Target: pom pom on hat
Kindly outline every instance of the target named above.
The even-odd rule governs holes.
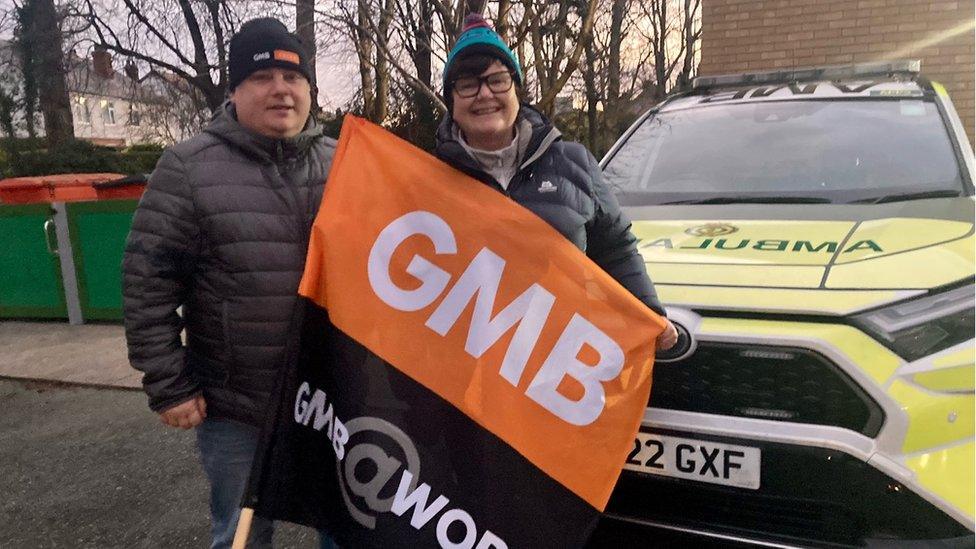
[[[465,16],[462,28],[462,34],[466,33],[466,32],[475,28],[485,28],[491,30],[493,30],[481,14],[475,13],[470,13]]]

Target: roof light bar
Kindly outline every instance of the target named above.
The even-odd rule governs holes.
[[[825,81],[884,76],[902,74],[917,76],[920,71],[920,60],[896,60],[892,61],[816,67],[782,69],[769,71],[725,75],[696,77],[692,83],[692,89],[697,90],[719,87],[730,87],[754,84],[759,85],[785,83],[804,81]]]

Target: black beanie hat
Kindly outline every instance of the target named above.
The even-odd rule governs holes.
[[[232,90],[254,72],[261,69],[276,67],[295,70],[301,73],[311,82],[307,50],[298,36],[288,31],[284,24],[276,19],[268,17],[253,19],[243,24],[230,40],[229,57],[229,89]]]

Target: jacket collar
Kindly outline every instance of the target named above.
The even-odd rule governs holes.
[[[226,101],[219,112],[204,131],[217,137],[237,147],[254,159],[265,162],[278,162],[303,155],[311,146],[316,139],[322,136],[323,130],[311,114],[301,133],[293,137],[280,139],[263,136],[244,127],[238,122],[235,108],[232,102]]]
[[[522,103],[515,123],[519,126],[520,130],[528,126],[532,132],[524,151],[520,151],[521,164],[519,170],[526,168],[545,153],[552,144],[560,139],[561,134],[543,114],[526,103]],[[447,113],[442,120],[437,131],[435,150],[437,157],[466,172],[473,174],[484,174],[483,170],[477,161],[473,158],[459,141],[455,123],[450,113]]]

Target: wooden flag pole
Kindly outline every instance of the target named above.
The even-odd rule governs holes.
[[[241,511],[234,538],[232,545],[232,549],[245,549],[251,526],[254,512],[254,509],[248,508],[243,508]]]

